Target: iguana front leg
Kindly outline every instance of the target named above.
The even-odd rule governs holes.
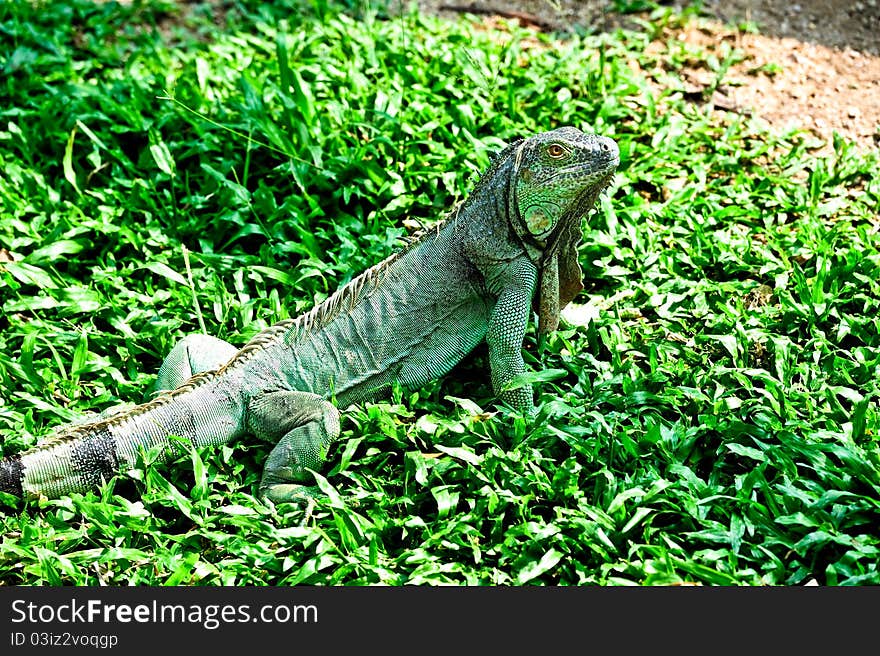
[[[531,309],[532,298],[537,278],[537,268],[524,257],[501,266],[489,284],[497,289],[498,299],[490,317],[486,340],[488,345],[492,384],[496,394],[506,403],[527,414],[534,414],[533,394],[531,384],[513,389],[505,389],[513,378],[526,370],[522,353],[523,344]]]
[[[247,410],[247,428],[258,437],[276,443],[265,465],[259,495],[276,503],[287,502],[300,502],[316,494],[315,488],[303,484],[313,480],[310,470],[319,470],[325,461],[328,448],[340,435],[340,414],[335,406],[318,395],[299,391],[276,391],[257,395],[249,402]]]

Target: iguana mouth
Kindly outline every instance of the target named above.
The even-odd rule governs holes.
[[[548,181],[568,177],[579,179],[588,179],[595,175],[601,171],[606,171],[604,176],[595,181],[595,185],[604,188],[610,180],[619,163],[619,155],[608,154],[599,164],[599,167],[592,163],[586,165],[582,163],[559,169],[555,174],[545,179]],[[606,172],[610,169],[610,173]]]

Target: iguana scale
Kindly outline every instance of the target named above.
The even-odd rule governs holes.
[[[197,445],[220,444],[249,432],[275,443],[264,469],[259,493],[275,502],[301,500],[325,459],[327,450],[340,431],[338,407],[376,398],[394,384],[412,389],[447,373],[484,338],[488,345],[492,387],[503,402],[527,413],[534,409],[531,387],[507,388],[513,378],[526,370],[521,350],[534,299],[541,334],[556,330],[560,310],[583,288],[576,250],[582,236],[581,221],[610,180],[620,160],[616,142],[566,126],[514,142],[500,152],[467,198],[443,222],[412,240],[409,245],[362,273],[307,313],[265,329],[239,350],[216,338],[200,335],[187,336],[170,352],[159,371],[158,386],[167,390],[151,401],[109,417],[67,427],[30,450],[0,460],[0,490],[22,497],[55,497],[95,487],[116,474],[134,467],[140,450],[167,444],[170,436],[179,436]]]

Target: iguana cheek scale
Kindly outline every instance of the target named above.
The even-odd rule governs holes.
[[[32,449],[0,460],[0,490],[19,496],[54,497],[95,487],[119,472],[133,468],[142,449],[168,445],[170,435],[185,438],[197,446],[225,443],[248,432],[275,444],[264,467],[259,493],[274,502],[297,501],[310,494],[311,470],[319,470],[340,430],[338,408],[378,397],[396,383],[411,390],[447,373],[483,339],[488,343],[491,383],[501,400],[524,412],[533,412],[532,390],[529,386],[507,389],[514,377],[526,371],[521,350],[533,302],[539,314],[539,331],[544,334],[557,328],[560,310],[583,288],[576,251],[581,239],[581,221],[611,178],[620,160],[616,142],[566,126],[515,142],[499,153],[466,200],[441,223],[412,238],[406,247],[363,273],[308,312],[265,329],[240,350],[205,334],[187,336],[173,348],[160,368],[156,387],[165,391],[151,401],[111,416],[64,428]]]

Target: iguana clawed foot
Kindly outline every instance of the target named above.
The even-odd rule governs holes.
[[[249,402],[247,410],[247,429],[262,439],[277,443],[268,457],[260,486],[260,495],[275,502],[298,502],[315,495],[318,488],[310,488],[303,484],[313,481],[312,470],[320,470],[326,460],[327,450],[340,434],[340,414],[335,406],[318,395],[309,392],[289,391],[275,391],[257,395]]]
[[[322,494],[317,486],[310,486],[295,484],[276,483],[264,487],[261,483],[260,492],[260,497],[264,500],[272,501],[274,504],[291,503],[304,506],[309,502],[322,496]]]

